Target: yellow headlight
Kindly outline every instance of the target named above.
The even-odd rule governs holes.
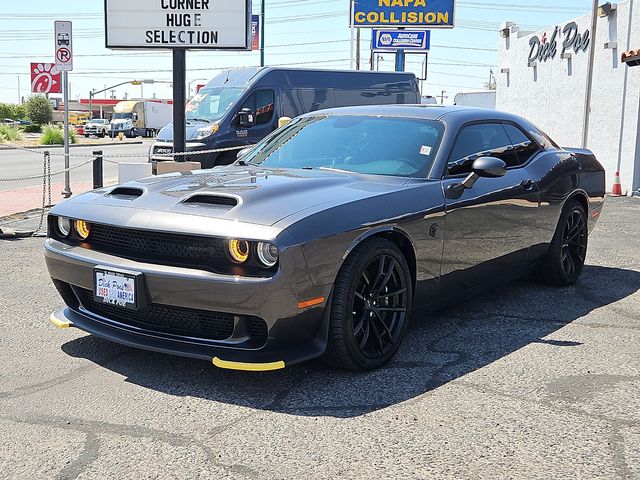
[[[229,240],[228,247],[229,252],[231,257],[235,262],[239,263],[243,263],[247,261],[249,254],[249,245],[247,241],[234,239],[233,240]]]
[[[75,228],[76,232],[78,235],[82,240],[86,240],[90,234],[90,226],[88,222],[81,220],[76,220],[74,224],[75,224]]]

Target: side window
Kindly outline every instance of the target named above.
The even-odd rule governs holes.
[[[508,167],[517,166],[518,162],[511,143],[502,125],[498,123],[488,123],[484,124],[476,124],[464,127],[460,131],[452,148],[448,161],[448,175],[471,174],[473,162],[480,157],[487,156],[499,158],[504,161]]]
[[[271,90],[262,90],[255,93],[256,100],[255,119],[255,125],[263,125],[269,123],[273,119],[274,109],[274,92]]]
[[[539,150],[538,146],[518,128],[516,126],[509,124],[505,124],[504,127],[514,148],[516,154],[520,165],[527,163]]]

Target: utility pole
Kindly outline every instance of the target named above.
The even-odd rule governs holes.
[[[591,35],[587,81],[584,112],[583,129],[582,148],[587,148],[590,123],[590,116],[592,92],[593,80],[594,65],[596,42],[596,38],[598,15],[599,0],[593,0],[592,14]]]
[[[260,63],[261,67],[265,67],[265,0],[261,0],[261,14],[260,37]]]
[[[446,91],[443,90],[439,96],[436,96],[436,98],[440,98],[440,104],[443,104],[444,99],[448,98],[449,97],[445,95]]]

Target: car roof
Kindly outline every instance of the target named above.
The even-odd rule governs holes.
[[[382,116],[413,118],[417,118],[429,120],[442,120],[446,123],[453,122],[463,122],[490,119],[499,120],[519,121],[521,117],[497,110],[482,108],[462,106],[438,105],[418,104],[420,105],[386,105],[366,106],[344,107],[328,109],[309,113],[302,116],[310,116],[322,114],[339,115],[359,115]]]

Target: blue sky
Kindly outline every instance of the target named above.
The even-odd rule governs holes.
[[[0,15],[0,102],[18,102],[18,77],[22,96],[27,96],[30,85],[29,66],[30,61],[53,61],[53,20],[73,20],[74,38],[74,70],[69,76],[71,84],[70,98],[88,98],[89,91],[129,80],[148,78],[171,81],[171,53],[154,51],[112,51],[104,48],[103,0],[24,0],[20,2],[3,0]],[[498,26],[505,21],[515,21],[525,29],[536,30],[590,12],[590,0],[551,1],[491,0],[487,2],[476,0],[459,0],[456,7],[456,29],[432,31],[432,46],[429,58],[429,76],[424,85],[424,94],[439,95],[443,89],[451,100],[457,92],[481,89],[489,77],[489,70],[497,67]],[[349,0],[266,0],[266,64],[271,65],[287,65],[304,67],[345,69],[349,67],[350,39],[348,14]],[[222,68],[255,65],[259,64],[259,52],[187,52],[187,79],[194,86],[213,76]],[[171,98],[171,90],[168,84],[144,85],[144,97]],[[364,68],[368,68],[370,31],[363,28],[361,43]],[[127,92],[130,97],[139,97],[141,87],[129,85],[115,90],[119,99]],[[408,56],[407,70],[419,73],[424,56]],[[383,54],[379,69],[392,70],[394,63],[392,54]],[[259,13],[260,1],[254,0],[253,11]]]

